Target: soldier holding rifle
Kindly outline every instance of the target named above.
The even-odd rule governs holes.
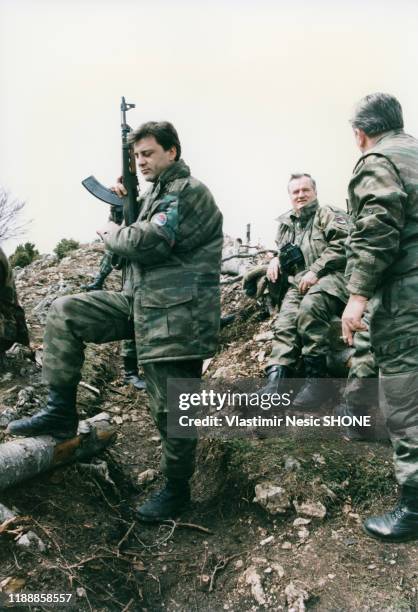
[[[189,481],[194,469],[196,440],[169,438],[167,434],[167,382],[169,378],[201,378],[203,359],[213,355],[216,349],[220,314],[219,278],[223,238],[221,214],[208,188],[190,175],[190,170],[181,158],[181,145],[175,128],[169,122],[147,122],[130,134],[125,143],[124,154],[130,161],[124,164],[123,180],[115,188],[118,194],[129,196],[124,205],[124,227],[110,221],[99,233],[108,249],[123,259],[126,281],[122,292],[98,291],[59,298],[51,306],[45,330],[43,376],[51,388],[46,409],[30,418],[9,423],[9,433],[27,436],[48,434],[72,437],[77,429],[76,393],[84,356],[85,342],[101,343],[135,337],[139,364],[143,366],[152,415],[162,440],[162,470],[167,479],[167,485],[137,508],[137,517],[144,521],[162,520],[175,517],[190,501]],[[135,159],[139,170],[152,187],[138,202],[136,184],[132,166]]]

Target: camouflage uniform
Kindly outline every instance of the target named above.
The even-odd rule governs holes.
[[[326,356],[328,349],[328,335],[331,318],[335,315],[340,315],[347,298],[343,273],[346,261],[344,244],[348,229],[348,218],[344,212],[329,206],[320,207],[315,201],[301,208],[299,217],[292,211],[280,216],[276,242],[279,250],[287,243],[291,242],[299,246],[303,253],[306,266],[304,270],[289,278],[289,287],[284,297],[274,328],[275,338],[268,366],[279,365],[294,368],[301,353],[310,357]],[[298,285],[302,277],[309,269],[318,276],[319,280],[305,295],[299,292]]]
[[[222,245],[222,216],[210,192],[202,183],[191,177],[188,167],[181,160],[172,164],[161,174],[151,190],[145,194],[137,221],[104,236],[105,246],[114,253],[127,259],[126,280],[122,292],[99,291],[60,298],[53,303],[49,313],[44,341],[45,351],[43,367],[44,380],[52,386],[69,386],[78,384],[84,356],[84,342],[101,343],[129,338],[135,335],[138,362],[143,365],[152,414],[161,436],[163,446],[162,469],[167,477],[173,479],[186,479],[193,473],[195,441],[191,439],[175,439],[167,437],[167,379],[172,378],[200,378],[202,360],[213,355],[216,350],[220,315],[220,298],[219,281]]]
[[[347,273],[349,277],[348,290],[353,294],[362,295],[369,298],[373,311],[371,322],[371,341],[380,371],[386,421],[393,445],[396,475],[400,484],[414,487],[418,487],[418,315],[417,297],[418,293],[418,141],[399,129],[385,133],[358,161],[349,185],[349,196],[353,217],[348,248]]]
[[[24,312],[18,302],[13,277],[13,273],[8,261],[7,257],[0,247],[0,353],[6,351],[12,346],[15,341],[25,345],[29,345],[29,337]]]
[[[105,279],[112,271],[114,266],[112,262],[113,258],[113,254],[110,250],[106,250],[101,260],[99,268],[99,274]],[[134,338],[122,341],[121,346],[121,354],[122,358],[127,358],[136,360],[137,358],[135,341]]]

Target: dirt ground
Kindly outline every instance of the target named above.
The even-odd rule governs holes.
[[[352,443],[340,437],[288,435],[282,438],[201,442],[193,485],[193,503],[175,524],[145,525],[135,521],[131,508],[163,482],[159,469],[160,443],[147,409],[147,395],[122,386],[118,345],[99,346],[89,347],[83,379],[101,391],[99,397],[84,387],[79,395],[79,408],[84,417],[106,410],[119,430],[116,442],[91,462],[91,466],[68,465],[1,492],[0,502],[17,513],[18,518],[0,533],[0,586],[3,598],[8,593],[72,593],[69,605],[56,605],[56,609],[98,611],[222,611],[238,612],[262,610],[371,611],[416,611],[418,606],[418,544],[387,545],[369,538],[361,531],[362,518],[391,506],[397,498],[389,446],[385,443]],[[64,292],[73,292],[95,272],[102,251],[99,244],[85,246],[60,262],[42,260],[24,271],[18,281],[21,301],[26,310],[38,363],[42,354],[43,315],[36,308],[42,299]],[[269,348],[268,341],[255,339],[261,334],[268,334],[270,322],[242,295],[238,284],[228,285],[224,295],[226,313],[243,307],[245,314],[222,332],[221,351],[208,366],[207,375],[258,376]],[[33,413],[46,394],[40,380],[40,368],[27,352],[18,350],[8,356],[6,371],[0,374],[0,411],[15,408],[21,390],[31,386],[34,394],[24,409]],[[293,501],[285,515],[271,515],[253,501],[255,485],[267,481],[281,485]],[[292,503],[308,500],[325,505],[326,517],[301,520]],[[47,548],[43,551],[18,547],[16,537],[29,530],[37,534]],[[119,273],[112,273],[108,287],[119,288]],[[111,477],[105,479],[98,467],[105,460]],[[44,604],[25,608],[35,610],[52,609]],[[289,469],[289,458],[297,465],[297,469]]]

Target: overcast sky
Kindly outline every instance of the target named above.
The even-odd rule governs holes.
[[[407,132],[418,134],[418,87],[416,80],[418,61],[418,3],[408,0],[353,0],[349,2],[240,0],[207,1],[75,0],[0,0],[0,184],[27,202],[26,215],[34,220],[24,240],[33,241],[42,252],[50,252],[62,237],[91,242],[107,217],[107,207],[84,191],[79,181],[91,174],[109,186],[120,172],[120,96],[137,105],[127,116],[133,128],[147,120],[171,120],[178,129],[183,148],[183,157],[194,175],[209,186],[225,216],[224,231],[235,236],[244,235],[246,223],[252,223],[252,238],[273,246],[276,216],[289,208],[286,187],[290,172],[307,171],[317,179],[320,203],[345,207],[346,186],[358,154],[348,122],[354,103],[367,92],[386,91],[397,95],[403,106]],[[9,254],[17,244],[11,240],[3,246]]]

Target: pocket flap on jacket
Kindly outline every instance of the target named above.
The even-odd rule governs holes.
[[[140,300],[142,306],[152,308],[166,308],[188,302],[193,299],[193,291],[191,287],[168,287],[170,288],[153,289],[147,294],[142,294]]]

